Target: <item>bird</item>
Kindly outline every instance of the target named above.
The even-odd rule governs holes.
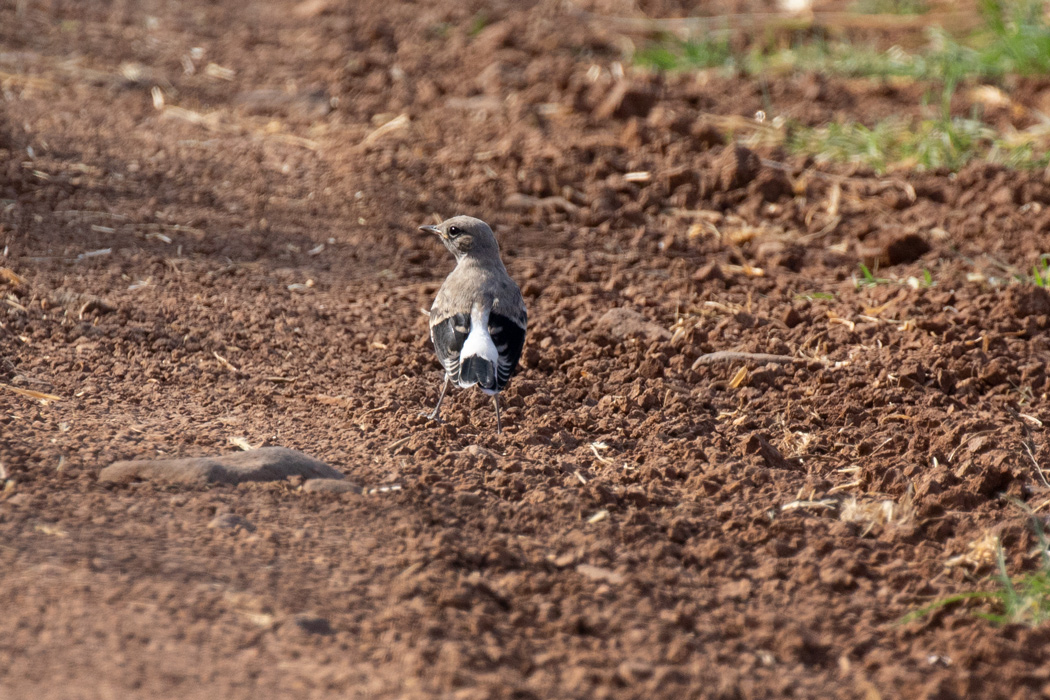
[[[429,315],[430,337],[439,360],[444,369],[444,381],[433,412],[421,414],[440,423],[440,409],[450,382],[464,389],[475,385],[492,398],[495,407],[497,435],[502,432],[498,395],[507,385],[517,368],[525,341],[527,326],[527,310],[519,287],[508,274],[500,256],[499,247],[491,227],[480,219],[461,215],[446,220],[437,225],[421,225],[418,230],[437,235],[456,260],[455,267],[438,290]]]

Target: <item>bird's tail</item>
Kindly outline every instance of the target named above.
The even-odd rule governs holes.
[[[474,355],[463,358],[460,369],[460,386],[467,386],[476,384],[481,388],[488,391],[497,391],[496,367],[492,362],[482,357]]]

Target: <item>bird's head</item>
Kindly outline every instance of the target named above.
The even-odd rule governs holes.
[[[493,231],[484,221],[468,216],[457,216],[446,220],[437,225],[427,225],[419,227],[421,231],[437,234],[441,240],[458,261],[467,258],[485,259],[494,257],[499,260],[499,249]]]

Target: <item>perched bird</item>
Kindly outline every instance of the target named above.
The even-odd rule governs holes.
[[[519,287],[509,276],[501,260],[498,244],[491,229],[484,221],[468,216],[456,216],[436,226],[420,226],[421,231],[437,234],[456,259],[456,266],[440,287],[430,312],[430,334],[437,356],[445,370],[445,379],[434,410],[426,417],[440,421],[440,407],[450,382],[464,388],[476,385],[493,398],[496,411],[497,433],[501,432],[498,394],[509,381],[517,366],[525,340],[527,324],[527,312]]]

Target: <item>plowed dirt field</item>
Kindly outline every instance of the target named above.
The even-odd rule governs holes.
[[[1050,249],[1050,177],[977,164],[958,172],[879,174],[726,143],[731,127],[765,110],[810,124],[915,112],[918,92],[887,83],[793,74],[763,81],[720,72],[645,74],[623,66],[623,43],[603,17],[624,14],[626,3],[498,2],[64,2],[0,2],[0,312],[0,698],[1032,698],[1050,695],[1050,630],[985,622],[961,604],[900,625],[901,617],[951,593],[989,588],[997,537],[1013,574],[1035,565],[1033,532],[1009,495],[1044,513],[1050,499],[1047,382],[1050,294],[1014,278]],[[454,261],[416,226],[463,212],[489,221],[529,307],[529,334],[520,371],[503,395],[505,432],[496,436],[490,402],[477,392],[452,392],[441,425],[424,420],[441,384],[423,313]],[[211,487],[100,483],[99,471],[116,460],[215,455],[238,450],[231,440],[299,449],[344,472],[364,493],[308,493],[298,480]],[[1021,103],[1050,97],[1050,84],[1018,83]],[[768,10],[766,2],[715,3],[704,12]],[[686,12],[688,3],[641,3],[651,17]],[[859,262],[877,270],[878,284],[857,285]]]

